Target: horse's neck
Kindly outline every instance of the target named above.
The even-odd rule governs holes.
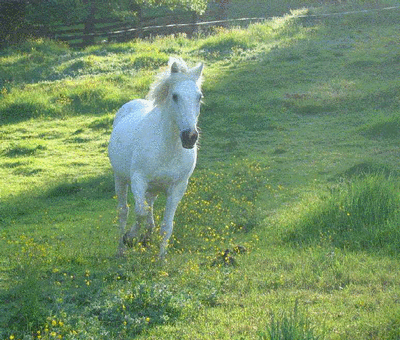
[[[180,141],[180,132],[178,127],[177,124],[172,117],[171,113],[169,112],[168,108],[157,108],[159,116],[160,127],[160,131],[162,131],[162,134],[166,144],[171,144],[170,147],[179,146],[181,142]]]

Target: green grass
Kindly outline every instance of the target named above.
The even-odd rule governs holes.
[[[300,18],[307,10],[301,10],[246,28],[218,29],[211,35],[166,37],[145,41],[100,45],[77,51],[48,40],[35,40],[0,52],[0,178],[0,230],[0,339],[211,339],[279,339],[283,338],[338,339],[396,339],[400,337],[399,276],[399,166],[398,159],[399,91],[398,10],[316,18]],[[198,165],[176,215],[175,228],[166,265],[157,262],[157,239],[147,251],[138,246],[123,260],[114,258],[118,240],[116,205],[111,169],[107,157],[107,145],[115,112],[125,101],[145,96],[153,78],[171,55],[183,56],[190,63],[205,61],[204,103],[200,120],[201,133]],[[352,1],[336,7],[313,4],[312,14],[368,8],[370,4]],[[157,226],[162,218],[163,196],[155,206]],[[375,6],[394,5],[394,1],[381,2]]]

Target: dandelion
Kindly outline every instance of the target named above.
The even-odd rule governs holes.
[[[10,335],[9,339],[11,340],[15,339],[15,336],[14,335]]]
[[[55,326],[57,326],[57,321],[56,320],[52,320],[51,325],[52,323],[53,328]]]
[[[150,322],[150,318],[148,317],[147,316],[145,320],[148,324]]]

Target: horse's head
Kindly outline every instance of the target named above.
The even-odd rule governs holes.
[[[180,136],[183,148],[192,149],[196,144],[198,137],[197,123],[200,112],[200,107],[202,96],[203,98],[200,88],[203,65],[202,63],[189,70],[184,62],[179,60],[171,63],[171,76],[172,78],[176,77],[176,82],[174,81],[168,92],[168,99],[171,110],[175,115],[175,118],[180,131]]]
[[[202,79],[203,64],[201,63],[195,67],[190,69],[182,59],[170,58],[168,70],[160,76],[158,81],[153,84],[149,93],[148,99],[153,101],[155,106],[161,108],[164,112],[172,115],[172,119],[176,122],[180,132],[180,136],[183,148],[192,149],[195,145],[198,138],[197,122],[200,111],[200,107],[202,96],[201,90],[200,90]]]

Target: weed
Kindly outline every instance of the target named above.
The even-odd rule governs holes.
[[[138,334],[150,326],[161,325],[171,321],[179,316],[180,312],[179,304],[167,287],[163,285],[159,285],[147,282],[134,284],[132,288],[121,291],[120,296],[116,297],[117,301],[110,303],[106,300],[106,305],[101,306],[97,306],[90,312],[97,316],[99,321],[103,324],[113,326],[120,330],[121,334],[125,334],[125,336],[133,336]]]
[[[315,331],[311,324],[309,319],[305,312],[300,309],[298,303],[297,299],[293,310],[289,313],[282,312],[278,318],[272,311],[271,316],[271,320],[267,332],[260,332],[259,335],[260,339],[267,340],[313,340],[322,339],[322,337],[315,335]]]

